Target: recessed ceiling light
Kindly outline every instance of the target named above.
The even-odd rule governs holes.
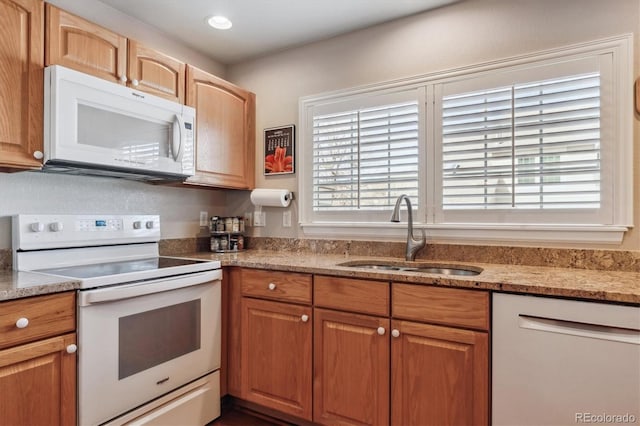
[[[209,18],[208,18],[207,22],[211,27],[222,30],[230,29],[232,26],[232,22],[227,18],[223,16],[217,15]]]

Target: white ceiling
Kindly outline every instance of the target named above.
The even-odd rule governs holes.
[[[254,57],[323,39],[414,14],[455,2],[460,0],[170,0],[100,0],[104,3],[139,20],[156,27],[164,33],[190,47],[225,64],[232,64]],[[227,31],[214,30],[206,24],[206,19],[213,15],[225,15],[233,22],[233,27]]]

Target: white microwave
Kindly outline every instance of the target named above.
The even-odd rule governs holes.
[[[60,66],[56,65],[45,68],[44,117],[44,162],[43,171],[73,174],[109,176],[148,181],[183,180],[194,174],[195,109],[190,107]]]

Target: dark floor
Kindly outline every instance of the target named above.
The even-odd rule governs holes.
[[[208,424],[207,426],[279,426],[283,423],[273,423],[262,418],[256,416],[246,411],[234,408],[227,411],[223,411],[222,416],[213,422]]]

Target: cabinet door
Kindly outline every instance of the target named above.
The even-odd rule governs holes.
[[[67,353],[67,346],[77,343],[75,333],[48,339],[0,351],[0,414],[1,412],[0,425],[76,425],[76,353]]]
[[[242,298],[242,398],[276,410],[311,421],[312,407],[312,337],[311,308],[284,303],[246,298]]]
[[[23,169],[36,169],[42,166],[42,162],[34,157],[34,152],[43,152],[43,58],[44,37],[43,32],[44,22],[43,3],[39,0],[1,0],[0,6],[0,171],[13,171]]]
[[[255,95],[194,67],[187,66],[187,84],[186,104],[196,108],[196,171],[194,176],[187,179],[186,184],[242,189],[252,189],[254,185],[255,151]]]
[[[392,368],[391,402],[392,424],[405,426],[414,425],[479,425],[488,424],[488,337],[487,333],[402,321],[392,321],[392,341],[391,346]]]
[[[127,38],[55,7],[47,2],[46,7],[47,16],[46,23],[46,50],[45,59],[46,65],[60,65],[102,78],[106,80],[123,84],[126,82]]]
[[[136,89],[180,103],[184,103],[185,76],[186,64],[153,49],[147,47],[133,40],[129,40],[128,49],[128,71],[129,85]]]
[[[314,422],[329,425],[382,425],[389,423],[389,319],[321,309],[314,309]]]

